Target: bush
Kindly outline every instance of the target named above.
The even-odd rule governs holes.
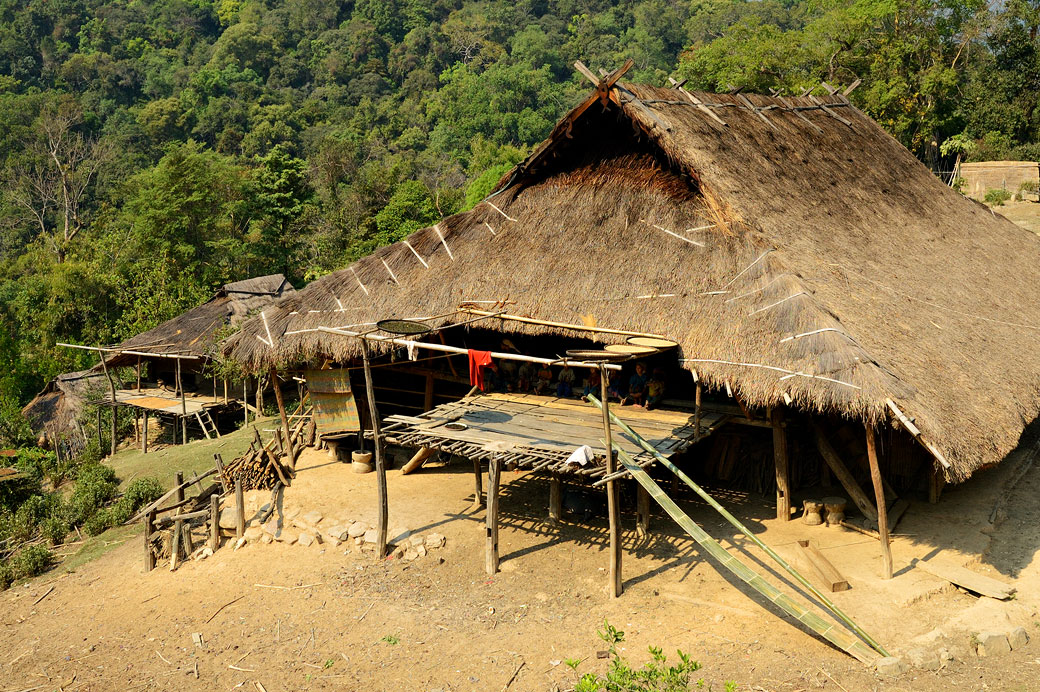
[[[13,568],[8,561],[0,561],[0,591],[5,590],[10,587],[14,580],[15,576]]]
[[[989,205],[994,206],[1000,206],[1012,198],[1012,194],[1008,190],[1000,188],[1002,189],[991,189],[987,190],[984,196],[984,202]]]
[[[62,516],[52,516],[45,519],[41,526],[42,533],[50,542],[52,546],[62,545],[70,529],[68,521]]]
[[[54,558],[50,550],[42,545],[28,545],[21,550],[10,560],[16,577],[21,578],[28,578],[36,576],[42,573],[53,564]]]
[[[71,518],[74,523],[84,522],[91,517],[109,502],[115,496],[117,485],[114,469],[98,463],[91,463],[80,467],[77,477],[75,488],[70,498]]]
[[[83,524],[83,530],[89,536],[97,536],[113,526],[114,522],[112,510],[108,508],[103,508],[98,510],[87,518]]]
[[[129,519],[141,508],[162,496],[164,489],[160,481],[152,476],[144,478],[137,479],[130,483],[123,495],[112,508],[113,526],[124,523]]]

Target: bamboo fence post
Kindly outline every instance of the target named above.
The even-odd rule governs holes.
[[[236,538],[240,539],[244,536],[245,528],[245,516],[244,501],[242,485],[240,478],[235,478],[235,485],[236,521]]]
[[[611,597],[619,597],[623,590],[620,525],[618,487],[616,481],[612,480],[607,482],[606,487],[608,501],[610,558],[609,569],[609,590]],[[605,368],[600,364],[601,395],[603,403],[602,409],[606,460],[606,472],[608,476],[614,473],[616,469],[613,454],[607,387],[607,373]]]
[[[501,460],[494,458],[489,461],[488,480],[488,494],[486,518],[486,573],[492,576],[497,573],[499,564],[499,547],[498,543],[499,533],[499,494],[501,470]]]
[[[884,572],[883,577],[890,580],[893,576],[893,563],[891,553],[886,501],[878,460],[875,435],[873,429],[869,424],[865,424],[866,441],[871,474],[876,499],[878,518],[878,526],[881,542]]]
[[[214,493],[210,498],[210,529],[209,546],[211,550],[215,552],[218,548],[219,542],[219,530],[220,499],[218,493]]]
[[[368,407],[370,416],[370,423],[373,435],[374,456],[377,475],[379,510],[377,525],[377,541],[376,546],[378,559],[382,560],[386,554],[388,511],[386,472],[383,454],[383,444],[380,432],[380,421],[375,396],[370,363],[368,345],[365,339],[360,340],[363,359],[363,366],[367,392]]]
[[[278,382],[276,369],[272,366],[270,370],[270,376],[275,395],[284,434],[285,443],[283,453],[288,457],[290,470],[295,470],[296,456],[291,435],[291,430],[286,411],[282,392]]]
[[[155,554],[152,548],[151,537],[154,532],[155,511],[151,510],[144,516],[144,537],[145,559],[145,572],[149,572],[155,568]]]
[[[776,474],[777,518],[785,522],[790,521],[791,515],[791,505],[788,451],[786,431],[784,427],[784,411],[779,405],[772,409],[770,414],[773,436],[774,457]]]

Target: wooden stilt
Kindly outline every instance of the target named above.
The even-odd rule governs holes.
[[[773,433],[774,456],[776,475],[777,497],[777,518],[783,521],[789,521],[791,516],[791,506],[789,468],[786,431],[784,427],[784,412],[780,406],[775,406],[770,414]]]
[[[228,393],[228,382],[226,378],[222,378],[223,390],[223,402],[226,406],[229,400]]]
[[[243,376],[243,403],[244,425],[248,426],[249,422],[248,399],[248,376]]]
[[[929,503],[933,504],[937,504],[941,495],[943,488],[945,484],[945,480],[938,466],[934,461],[930,461],[930,466],[928,479],[929,481]]]
[[[695,433],[694,440],[700,439],[701,433],[702,405],[702,384],[698,382],[695,388]]]
[[[180,520],[176,520],[174,524],[171,553],[170,570],[175,571],[178,565],[182,530],[184,523]],[[184,502],[183,472],[179,471],[175,473],[175,484],[174,503],[177,504]],[[179,506],[175,511],[176,515],[180,515],[182,511]]]
[[[364,339],[360,340],[363,359],[363,366],[366,384],[370,423],[373,435],[374,456],[377,475],[379,510],[377,525],[377,557],[380,561],[386,556],[388,509],[386,474],[384,458],[383,441],[381,437],[379,416],[375,396],[369,357],[368,342]]]
[[[893,562],[891,554],[886,502],[877,454],[875,434],[873,428],[869,425],[865,425],[867,449],[877,508],[879,533],[881,542],[883,562],[883,577],[890,580],[893,575]]]
[[[479,459],[474,459],[472,460],[474,471],[475,481],[474,502],[472,508],[473,510],[477,510],[481,507],[485,506],[485,501],[482,486],[482,471]]]
[[[291,430],[286,411],[282,392],[278,382],[276,370],[273,366],[270,370],[270,375],[281,420],[284,435],[285,445],[285,453],[289,460],[289,466],[291,470],[295,471],[296,459],[296,454],[292,444]]]
[[[140,443],[140,411],[136,409],[134,411],[134,438],[135,446]]]
[[[498,572],[499,560],[499,493],[501,469],[501,460],[493,459],[489,462],[488,479],[488,494],[486,520],[486,571],[488,575],[494,575]]]
[[[218,493],[214,493],[210,498],[210,529],[209,544],[210,550],[215,552],[218,548],[219,544],[219,520],[220,508],[219,510],[220,501]]]
[[[549,509],[549,520],[554,523],[560,521],[562,513],[562,481],[558,474],[553,474],[550,480]]]
[[[650,516],[650,495],[643,486],[637,484],[637,523],[636,527],[638,536],[643,537],[647,536],[649,532]]]
[[[104,373],[108,381],[112,400],[111,405],[111,455],[115,456],[117,443],[117,401],[116,392],[113,379],[108,369],[103,352],[100,359]]]
[[[144,536],[145,558],[145,571],[149,572],[155,568],[155,554],[152,548],[151,537],[154,532],[155,510],[148,511],[144,518]]]
[[[146,411],[143,416],[143,427],[141,441],[141,448],[143,454],[147,454],[148,450],[148,425],[149,417]]]
[[[607,482],[606,487],[608,502],[610,555],[609,572],[609,594],[615,598],[620,596],[623,590],[619,500],[617,482],[613,480]],[[600,368],[601,389],[606,465],[606,472],[608,476],[614,474],[616,467],[612,444],[607,386],[608,379],[606,370],[601,363]]]
[[[245,530],[245,516],[244,499],[241,478],[235,478],[235,485],[236,521],[236,538],[243,538]]]
[[[142,365],[141,356],[138,356],[136,370],[136,387],[137,391],[141,391],[142,371]]]
[[[424,411],[428,411],[433,408],[435,379],[433,374],[427,374],[426,377],[424,397]]]
[[[176,361],[176,385],[180,394],[181,404],[181,413],[180,417],[181,431],[181,443],[185,444],[187,440],[187,434],[186,430],[187,426],[185,396],[182,382],[181,371],[181,362],[179,358]]]

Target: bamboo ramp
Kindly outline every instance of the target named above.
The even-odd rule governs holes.
[[[834,623],[829,622],[800,604],[779,590],[731,554],[708,534],[685,513],[678,506],[645,471],[637,465],[629,454],[623,450],[618,450],[620,462],[630,474],[668,514],[702,547],[725,568],[804,625],[850,655],[869,665],[873,665],[880,656],[862,641]]]

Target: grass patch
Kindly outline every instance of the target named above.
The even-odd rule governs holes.
[[[139,524],[127,526],[119,526],[109,529],[98,535],[86,539],[76,552],[63,559],[57,568],[64,572],[71,572],[85,564],[100,557],[106,553],[129,540],[137,539],[141,540],[142,530]]]
[[[139,448],[124,449],[108,459],[107,464],[115,470],[120,482],[120,490],[124,490],[132,479],[147,476],[157,477],[165,488],[172,487],[175,473],[182,470],[187,478],[194,472],[202,473],[214,467],[213,454],[220,453],[225,462],[229,462],[246,451],[253,438],[253,420],[249,427],[225,434],[220,438],[196,440],[184,445],[170,445],[143,455]],[[278,426],[278,419],[270,417],[259,419],[256,424],[264,441],[270,439],[271,434],[263,431]]]

